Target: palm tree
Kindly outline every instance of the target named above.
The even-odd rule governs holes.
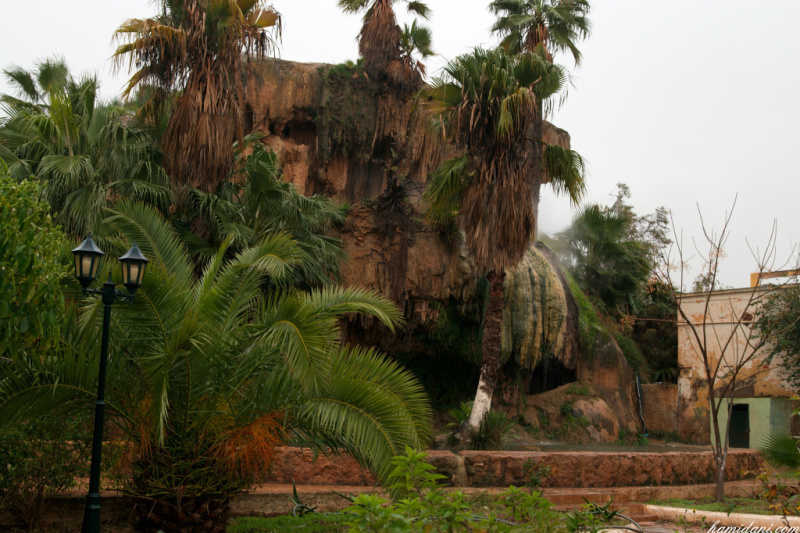
[[[223,531],[229,496],[263,476],[277,444],[287,442],[311,445],[323,451],[333,448],[346,450],[383,479],[393,458],[407,446],[424,447],[430,436],[430,407],[422,386],[410,373],[374,350],[341,345],[339,320],[345,313],[369,314],[391,329],[401,320],[399,310],[386,299],[360,289],[327,288],[304,293],[285,285],[291,272],[302,264],[303,252],[287,234],[274,234],[227,260],[227,243],[222,246],[199,278],[176,232],[153,209],[125,202],[109,213],[105,243],[111,250],[125,242],[136,241],[151,260],[144,283],[133,304],[115,309],[106,394],[111,421],[131,444],[129,462],[132,476],[125,490],[146,503],[144,528],[173,531],[213,520],[216,527],[202,530]],[[90,406],[97,381],[97,340],[102,312],[99,302],[85,302],[70,341],[79,347],[73,354],[13,365],[16,371],[0,379],[0,426],[40,412]]]
[[[581,54],[575,41],[587,37],[590,30],[588,15],[590,8],[588,0],[494,0],[490,5],[490,10],[499,17],[492,30],[504,37],[502,46],[511,53],[526,51],[532,52],[540,48],[545,58],[552,63],[552,53],[562,51],[569,51],[576,63],[580,62]]]
[[[400,62],[407,53],[409,33],[405,33],[397,24],[393,5],[397,0],[339,0],[339,5],[346,13],[357,13],[365,10],[363,25],[359,37],[359,50],[364,62],[365,70],[371,75],[377,77],[385,77],[389,71],[393,62]],[[412,0],[403,0],[410,12],[427,19],[429,15],[429,9],[424,2]],[[424,47],[430,49],[430,35],[428,31],[427,43]],[[414,33],[419,34],[423,29],[418,28]],[[393,76],[399,80],[404,78],[397,76]],[[421,77],[417,77],[416,82],[421,81]],[[402,73],[408,74],[414,70]],[[422,47],[418,49],[423,52]]]
[[[426,91],[431,112],[439,116],[441,125],[464,155],[445,162],[433,175],[426,194],[434,217],[440,219],[457,218],[464,232],[466,241],[479,270],[487,276],[490,286],[483,328],[482,347],[483,359],[479,384],[469,422],[471,429],[477,429],[490,408],[492,395],[499,369],[505,270],[517,264],[528,248],[535,233],[536,213],[533,198],[545,169],[540,145],[542,122],[540,102],[559,91],[564,79],[563,70],[544,59],[541,55],[528,53],[513,56],[500,47],[496,50],[477,49],[456,59],[445,67],[445,75]],[[563,180],[576,177],[554,168],[551,178],[576,198],[582,190],[582,182],[566,184]]]
[[[23,98],[4,95],[0,100],[4,117],[0,121],[0,157],[8,164],[10,174],[18,179],[34,177],[42,182],[44,194],[59,221],[68,232],[81,236],[97,223],[103,208],[112,204],[118,197],[126,197],[165,207],[168,194],[166,175],[158,163],[159,158],[148,135],[130,124],[130,114],[120,106],[100,104],[97,99],[98,82],[93,76],[75,80],[60,60],[41,63],[33,73],[18,69],[6,72],[7,77],[17,85]]]
[[[70,77],[68,68],[64,60],[60,58],[53,58],[40,62],[32,72],[19,67],[3,70],[6,80],[18,92],[19,98],[4,94],[0,100],[7,105],[24,105],[47,106],[48,98],[51,93],[57,93],[65,88]]]
[[[415,19],[410,26],[406,24],[403,27],[400,44],[401,56],[401,60],[408,71],[417,73],[420,79],[426,74],[425,66],[420,59],[416,59],[415,54],[417,54],[423,59],[427,58],[433,55],[434,53],[431,47],[432,43],[432,35],[428,28],[418,25]]]
[[[344,256],[340,240],[329,235],[331,228],[344,223],[348,209],[323,196],[317,195],[309,197],[300,194],[293,185],[281,179],[281,168],[276,154],[263,146],[257,133],[246,137],[244,144],[237,148],[237,163],[239,179],[224,183],[215,195],[191,188],[182,198],[171,219],[196,261],[204,262],[214,256],[222,243],[232,236],[231,250],[240,250],[255,244],[266,235],[284,231],[295,239],[303,251],[304,259],[295,281],[307,287],[324,285],[338,278],[338,266]],[[197,231],[199,218],[203,224],[205,237]]]
[[[557,237],[566,243],[566,252],[562,256],[582,288],[605,306],[606,312],[616,315],[627,314],[630,310],[626,308],[636,293],[644,287],[653,268],[648,254],[649,250],[647,243],[634,235],[635,227],[634,214],[593,204],[584,208],[574,220],[569,228]]]
[[[154,100],[146,108],[157,114],[172,91],[180,91],[162,140],[167,169],[172,179],[212,192],[219,184],[229,178],[233,162],[232,144],[243,135],[244,81],[247,60],[266,56],[275,50],[281,27],[280,14],[262,0],[160,0],[162,11],[160,15],[147,19],[130,19],[116,30],[115,38],[124,42],[117,49],[114,56],[119,67],[125,63],[136,68],[123,94],[128,97],[137,88],[148,91]]]

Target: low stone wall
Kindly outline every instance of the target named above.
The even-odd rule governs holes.
[[[678,452],[658,453],[636,452],[495,452],[465,451],[460,454],[464,459],[469,486],[490,486],[525,485],[533,475],[539,476],[541,487],[610,487],[633,486],[686,485],[712,482],[714,478],[713,458],[710,452]],[[731,450],[726,467],[727,480],[732,481],[754,477],[763,465],[763,461],[757,452],[749,450]]]
[[[290,447],[278,447],[270,467],[270,473],[263,481],[267,483],[295,483],[299,485],[345,485],[362,486],[375,485],[376,481],[373,475],[349,455],[316,455],[309,449]]]
[[[587,451],[541,452],[487,451],[429,451],[429,461],[455,486],[487,487],[492,486],[525,485],[537,480],[540,487],[572,487],[576,488],[636,486],[686,485],[714,482],[714,466],[711,453],[704,451],[665,452],[591,452]],[[299,485],[375,485],[375,478],[348,456],[315,456],[307,449],[285,447],[278,450],[271,472],[262,482],[269,483],[295,483]],[[759,453],[753,450],[730,450],[726,468],[728,481],[752,478],[764,465]]]
[[[645,423],[649,432],[663,434],[677,434],[679,429],[678,422],[678,391],[677,384],[655,383],[655,384],[642,384],[643,407]]]

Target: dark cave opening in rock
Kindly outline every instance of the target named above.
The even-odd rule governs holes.
[[[576,371],[565,366],[561,361],[554,357],[544,357],[540,363],[535,369],[532,374],[528,389],[528,394],[533,395],[549,391],[566,384],[577,380]]]
[[[289,121],[282,129],[281,136],[286,139],[290,139],[298,144],[305,145],[313,145],[316,141],[317,132],[315,124],[311,121],[300,118],[296,118]]]

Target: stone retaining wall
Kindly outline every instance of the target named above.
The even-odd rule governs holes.
[[[645,422],[649,433],[667,434],[678,434],[678,391],[677,384],[662,383],[642,384],[643,407]]]
[[[523,485],[536,481],[540,487],[603,487],[685,485],[713,482],[714,465],[711,453],[706,451],[688,452],[592,452],[586,451],[540,452],[488,451],[462,451],[457,453],[437,450],[428,452],[430,462],[455,486],[473,486],[477,487]],[[262,481],[266,483],[295,483],[299,485],[375,485],[375,478],[348,455],[314,457],[312,452],[306,449],[283,447],[278,450],[269,476]],[[751,450],[730,450],[726,468],[728,481],[752,478],[763,466],[763,460],[758,452]]]

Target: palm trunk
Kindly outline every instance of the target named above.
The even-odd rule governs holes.
[[[492,271],[487,276],[490,285],[489,294],[483,329],[482,344],[482,363],[480,377],[468,424],[468,428],[473,432],[478,430],[481,422],[490,410],[500,364],[500,359],[503,309],[504,305],[504,287],[505,271],[498,272]]]

